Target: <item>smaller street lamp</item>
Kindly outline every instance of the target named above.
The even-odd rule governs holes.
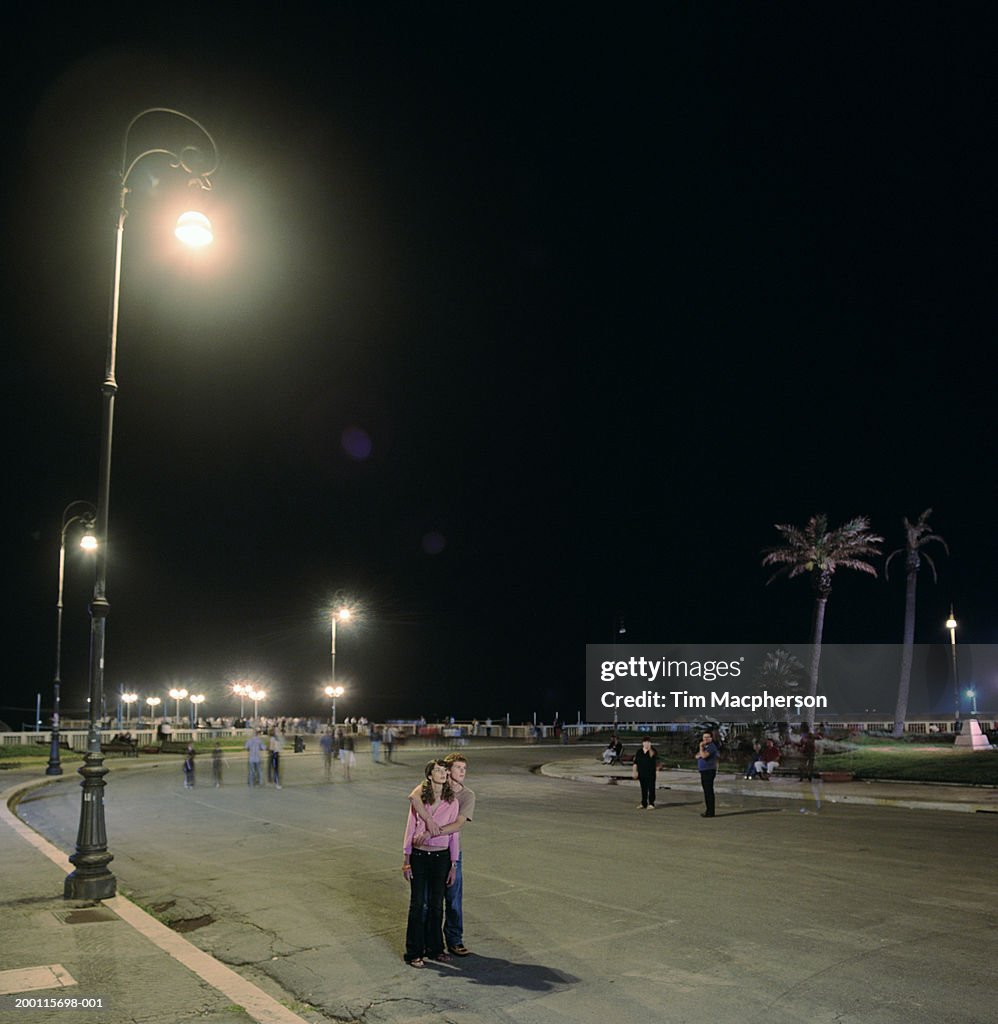
[[[978,715],[976,700],[976,689],[972,687],[967,689],[966,696],[972,700],[972,714],[976,719],[977,713]]]
[[[204,702],[205,698],[203,694],[190,695],[191,709],[191,728],[196,728],[198,716],[199,705]]]
[[[331,724],[335,728],[336,723],[336,702],[337,698],[342,697],[346,689],[341,685],[335,686],[327,686],[323,689],[326,694],[332,701],[332,713]]]
[[[176,719],[178,726],[180,723],[180,713],[179,709],[180,701],[188,697],[188,691],[184,688],[172,688],[169,692],[170,698],[176,700]]]
[[[149,707],[150,718],[154,720],[156,713],[156,709],[161,702],[161,699],[157,697],[146,697],[146,703]]]
[[[944,627],[950,631],[954,695],[955,701],[955,707],[956,731],[959,731],[960,715],[960,706],[959,683],[957,661],[956,635],[957,623],[954,616],[952,604],[950,614]]]
[[[244,707],[244,700],[248,690],[250,689],[247,685],[240,683],[236,683],[232,685],[232,691],[233,695],[238,695],[240,699],[240,719],[245,720]]]
[[[63,601],[66,535],[71,524],[79,522],[84,530],[79,546],[85,551],[92,552],[97,548],[97,542],[93,532],[96,520],[96,507],[85,501],[75,501],[66,506],[63,513],[60,540],[57,611],[57,632],[55,664],[55,672],[53,682],[53,708],[50,738],[50,756],[45,775],[53,776],[62,774],[60,755],[61,667]]]
[[[125,723],[128,724],[130,717],[130,711],[131,705],[137,701],[138,695],[133,692],[121,694],[121,700],[125,706]]]

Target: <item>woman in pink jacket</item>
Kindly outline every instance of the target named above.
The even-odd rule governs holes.
[[[444,950],[442,927],[445,887],[453,883],[460,850],[460,832],[420,839],[427,830],[423,817],[429,817],[440,828],[455,821],[459,812],[458,802],[450,787],[447,765],[440,759],[428,762],[424,771],[425,780],[420,793],[422,817],[410,805],[403,845],[403,874],[410,882],[410,902],[407,927],[405,961],[414,968],[423,968],[425,958],[445,961],[451,958]],[[420,840],[419,845],[414,847],[414,839]]]

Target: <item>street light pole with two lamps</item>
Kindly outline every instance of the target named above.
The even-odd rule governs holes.
[[[97,553],[95,582],[91,607],[90,690],[90,715],[87,750],[80,770],[82,791],[81,810],[75,851],[69,858],[75,869],[65,878],[64,897],[68,899],[102,900],[116,895],[116,879],[108,865],[114,856],[108,852],[104,808],[105,774],[100,739],[100,711],[103,701],[106,622],[109,612],[106,583],[108,556],[107,548],[114,404],[117,388],[115,379],[124,228],[131,175],[143,160],[157,154],[169,157],[171,167],[189,174],[189,183],[208,191],[211,187],[210,177],[218,168],[218,151],[214,140],[205,127],[188,115],[173,109],[160,107],[143,110],[130,121],[125,132],[122,154],[105,377],[102,383],[102,414],[96,522]],[[198,146],[187,144],[177,151],[160,147],[146,149],[132,158],[129,152],[130,133],[137,122],[150,115],[162,115],[191,124],[212,147],[208,158]],[[212,240],[210,226],[204,215],[186,213],[179,219],[175,234],[186,244],[203,246]]]
[[[96,516],[96,507],[87,501],[75,501],[66,506],[63,513],[60,540],[57,609],[57,631],[55,661],[55,671],[53,683],[53,708],[50,741],[50,755],[45,775],[55,776],[63,774],[60,758],[61,669],[63,601],[66,535],[70,526],[79,521],[84,531],[80,543],[82,549],[89,552],[95,550],[96,542],[93,532]]]

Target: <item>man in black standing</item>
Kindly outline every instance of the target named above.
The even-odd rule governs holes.
[[[641,800],[640,809],[655,809],[656,776],[658,765],[658,756],[657,751],[651,744],[650,737],[643,737],[641,749],[636,752],[634,760],[634,777],[638,779],[641,790]]]
[[[719,749],[714,740],[713,733],[708,730],[703,733],[697,752],[697,766],[700,773],[701,783],[704,794],[706,810],[700,816],[710,818],[715,817],[715,804],[714,783],[719,762]]]

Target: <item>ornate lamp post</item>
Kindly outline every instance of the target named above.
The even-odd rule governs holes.
[[[54,679],[53,684],[53,706],[49,761],[46,770],[46,775],[54,776],[63,774],[60,758],[60,737],[59,733],[61,702],[61,661],[64,575],[66,534],[72,524],[80,522],[84,530],[79,546],[89,552],[96,548],[96,538],[92,535],[96,516],[96,509],[90,502],[78,501],[69,504],[63,512],[60,539],[57,610],[57,630]]]
[[[152,108],[139,112],[126,127],[122,153],[109,330],[105,378],[102,384],[102,418],[96,527],[97,549],[96,576],[91,607],[90,685],[90,716],[87,754],[79,771],[82,777],[81,811],[75,852],[69,858],[75,869],[65,878],[64,895],[67,899],[99,900],[115,896],[116,880],[108,866],[114,855],[108,853],[104,809],[104,769],[100,743],[100,712],[103,702],[106,621],[110,610],[106,594],[107,550],[114,403],[117,387],[115,376],[123,241],[131,174],[145,158],[158,154],[168,156],[172,167],[188,174],[190,184],[210,190],[210,177],[218,167],[217,147],[209,132],[191,116],[169,108]],[[176,151],[161,147],[146,149],[134,156],[128,151],[131,131],[139,120],[153,114],[166,116],[194,127],[210,147],[210,156],[189,143]],[[211,241],[210,225],[204,217],[184,215],[177,227],[177,237],[188,244],[203,245]]]

